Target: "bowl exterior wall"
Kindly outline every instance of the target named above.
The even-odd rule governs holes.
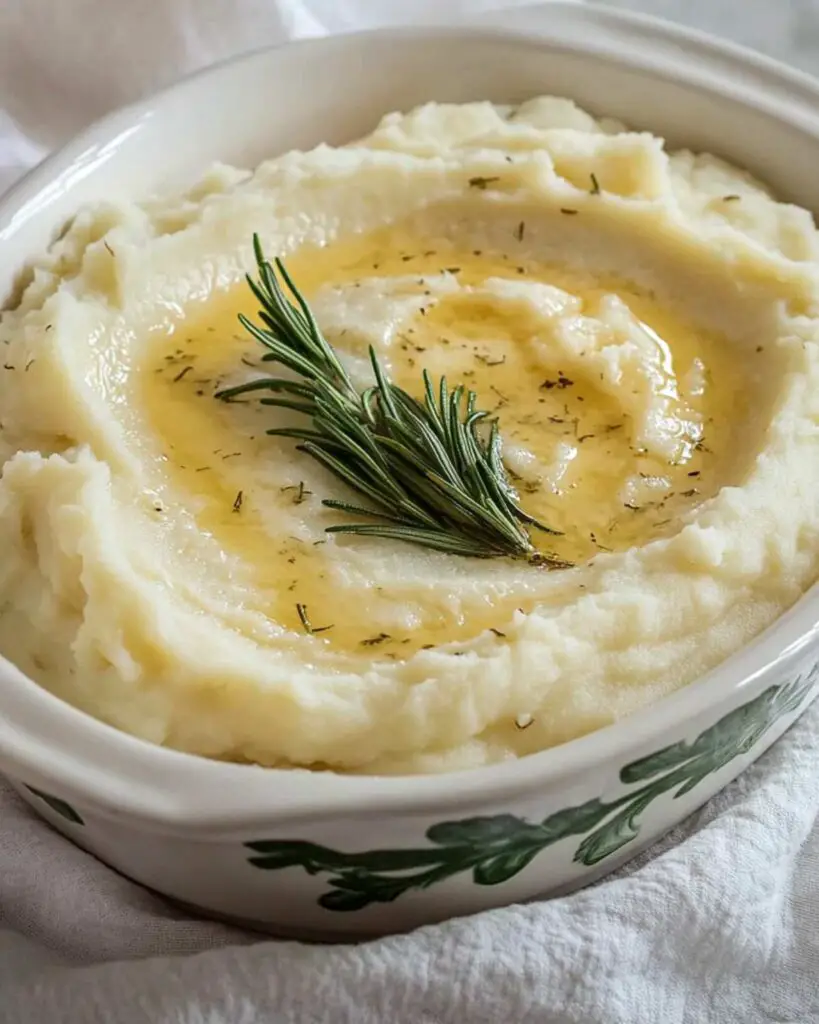
[[[419,925],[578,888],[619,867],[687,817],[755,760],[788,728],[819,692],[819,651],[813,648],[784,659],[739,692],[737,701],[718,713],[635,749],[634,759],[609,771],[591,770],[538,797],[500,804],[491,800],[464,816],[444,820],[421,813],[382,814],[306,820],[288,826],[273,809],[269,828],[191,837],[148,830],[145,826],[60,797],[29,786],[17,779],[10,780],[24,800],[59,831],[125,875],[169,897],[220,917],[283,935],[342,940],[408,930]]]

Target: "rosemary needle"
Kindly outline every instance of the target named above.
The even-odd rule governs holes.
[[[305,632],[310,635],[313,635],[328,631],[333,628],[333,624],[319,627],[314,627],[309,619],[307,611],[307,606],[300,603],[296,603],[296,610],[300,621]]]
[[[259,324],[240,314],[240,323],[267,349],[261,360],[283,366],[296,377],[266,376],[216,393],[225,402],[243,394],[260,392],[262,404],[304,413],[307,424],[270,429],[267,434],[297,439],[299,450],[309,455],[361,497],[362,503],[326,498],[322,504],[356,519],[328,527],[328,532],[401,540],[452,554],[475,557],[514,556],[551,568],[566,568],[566,561],[536,552],[528,533],[531,527],[558,534],[523,511],[502,460],[502,443],[497,421],[476,407],[477,395],[460,384],[451,390],[445,376],[436,382],[423,371],[423,399],[417,399],[388,379],[372,347],[369,352],[375,383],[359,393],[280,259],[273,266],[265,259],[258,235],[253,237],[258,279],[248,276],[249,287],[260,304]]]

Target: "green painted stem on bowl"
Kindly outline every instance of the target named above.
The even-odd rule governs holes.
[[[30,786],[25,787],[35,796],[44,802],[53,811],[72,824],[79,825],[86,824],[81,816],[70,804],[63,800],[41,791]]]
[[[588,867],[596,865],[639,837],[641,816],[656,798],[672,791],[675,799],[689,792],[710,775],[752,750],[768,728],[803,705],[819,674],[819,665],[787,684],[769,687],[759,696],[725,715],[691,742],[681,741],[626,765],[619,773],[620,782],[629,786],[642,784],[611,801],[596,799],[554,813],[538,824],[510,814],[471,818],[437,823],[425,832],[431,846],[346,853],[308,841],[271,839],[245,843],[254,854],[248,862],[258,869],[271,870],[299,867],[311,875],[328,874],[330,889],[319,897],[318,904],[330,911],[357,911],[375,903],[389,903],[410,891],[424,889],[453,876],[469,871],[476,885],[497,885],[514,877],[544,849],[571,836],[584,836],[574,852],[573,860]]]

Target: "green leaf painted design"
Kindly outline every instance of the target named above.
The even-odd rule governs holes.
[[[527,848],[512,851],[484,861],[476,866],[473,870],[473,880],[478,884],[487,886],[499,884],[508,880],[518,873],[531,862],[540,851],[542,847],[533,844]]]
[[[504,841],[514,834],[527,834],[538,827],[529,824],[514,815],[505,814],[491,817],[479,817],[451,822],[445,822],[434,825],[427,831],[427,837],[434,843],[446,846],[468,845],[478,843],[491,844],[499,840]]]
[[[639,834],[639,816],[648,806],[657,794],[649,790],[637,794],[623,802],[624,806],[587,835],[579,845],[573,859],[588,866],[596,864],[634,840]],[[607,813],[617,806],[619,802],[613,802],[607,806]]]
[[[454,875],[470,872],[475,885],[496,885],[508,881],[526,867],[542,850],[569,837],[583,836],[572,859],[588,867],[597,864],[639,837],[641,816],[655,799],[667,793],[679,798],[737,757],[748,754],[773,723],[797,710],[807,698],[819,676],[819,663],[805,675],[780,686],[772,686],[750,702],[730,712],[691,742],[681,741],[623,767],[618,778],[630,790],[610,802],[596,799],[555,812],[538,824],[507,813],[436,823],[426,831],[430,846],[347,853],[302,840],[260,840],[244,844],[253,854],[248,863],[265,871],[299,867],[310,875],[327,874],[330,888],[318,900],[321,907],[334,912],[355,912],[375,903],[388,903],[413,890],[425,889]]]
[[[25,787],[34,795],[45,803],[56,813],[72,824],[79,825],[86,825],[83,819],[80,815],[70,804],[63,800],[43,792],[30,786]]]

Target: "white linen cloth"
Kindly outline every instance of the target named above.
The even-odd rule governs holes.
[[[819,803],[819,704],[764,758],[699,814],[618,875],[568,897],[500,910],[357,946],[319,946],[269,940],[227,926],[196,919],[122,878],[51,831],[0,782],[0,1024],[449,1024],[805,1024],[819,1020]],[[0,0],[0,192],[17,174],[94,117],[197,66],[267,42],[377,24],[448,19],[457,13],[511,6],[490,0],[54,0]]]

